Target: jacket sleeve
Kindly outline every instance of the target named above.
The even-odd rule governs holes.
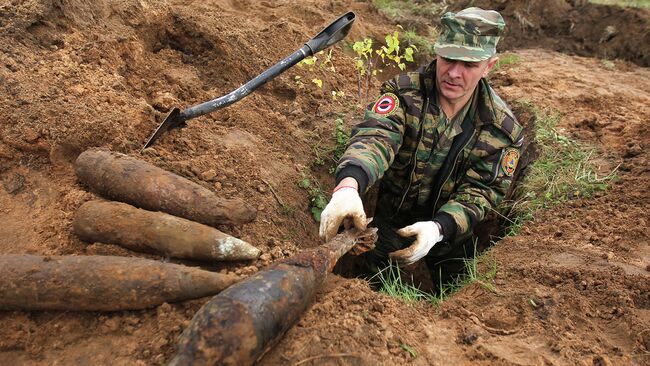
[[[363,122],[355,126],[352,130],[346,151],[339,161],[336,171],[336,184],[346,177],[354,177],[359,184],[359,191],[364,192],[383,176],[392,163],[397,152],[402,144],[404,131],[405,115],[404,105],[399,93],[396,79],[384,83],[381,89],[383,93],[376,101],[367,107]],[[391,97],[396,103],[391,110]]]
[[[477,224],[485,218],[489,211],[497,209],[509,189],[521,152],[521,147],[523,143],[523,133],[519,133],[514,142],[510,141],[509,145],[499,148],[487,145],[483,150],[484,155],[472,163],[449,200],[436,213],[433,219],[440,223],[443,229],[444,240],[452,241],[456,238],[472,231]]]

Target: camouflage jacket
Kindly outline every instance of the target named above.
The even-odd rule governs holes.
[[[480,80],[470,108],[461,124],[442,130],[439,125],[441,111],[436,104],[435,61],[428,68],[415,72],[403,74],[382,84],[382,97],[368,108],[363,122],[353,128],[349,144],[337,167],[336,174],[337,182],[346,177],[353,177],[360,183],[360,191],[364,192],[381,178],[376,213],[393,218],[405,217],[417,221],[435,219],[443,228],[444,240],[449,241],[470,234],[477,223],[484,219],[489,211],[497,208],[509,187],[519,156],[519,150],[523,141],[523,129],[505,103],[496,94],[484,78]]]

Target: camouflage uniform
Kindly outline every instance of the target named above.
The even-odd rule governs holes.
[[[353,128],[349,144],[336,169],[337,182],[346,177],[354,177],[358,182],[362,193],[381,179],[375,221],[380,237],[376,250],[369,254],[373,262],[384,261],[389,252],[407,247],[413,239],[405,239],[394,233],[398,229],[418,221],[436,220],[442,226],[443,242],[436,244],[426,257],[435,279],[437,270],[431,262],[445,261],[447,257],[471,257],[473,252],[470,237],[476,224],[485,218],[488,212],[497,208],[509,187],[522,143],[522,128],[504,102],[498,97],[485,79],[481,79],[472,97],[456,119],[449,123],[437,104],[435,60],[426,69],[401,75],[384,83],[382,87],[383,96],[366,111],[364,121]],[[445,45],[445,37],[454,44],[459,44],[459,36],[443,35],[436,45]],[[465,57],[469,61],[476,61],[476,57],[485,57],[473,52],[458,53],[458,58]],[[459,26],[455,20],[450,29]],[[384,113],[386,104],[391,113]],[[477,27],[471,26],[469,31],[474,31]]]

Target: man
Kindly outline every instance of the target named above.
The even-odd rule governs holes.
[[[391,260],[403,267],[425,258],[435,285],[449,281],[465,268],[462,259],[473,256],[472,229],[492,210],[496,210],[507,191],[518,162],[523,135],[522,128],[506,105],[495,93],[484,79],[497,62],[496,46],[505,24],[499,12],[474,7],[455,13],[446,13],[442,18],[442,33],[435,44],[436,58],[425,70],[400,75],[382,85],[382,95],[367,109],[364,121],[353,129],[349,144],[336,169],[336,185],[331,200],[321,215],[320,236],[327,241],[336,234],[343,220],[352,221],[357,228],[366,229],[366,217],[360,196],[381,179],[374,222],[379,234],[376,250],[366,253],[367,268],[377,271]]]

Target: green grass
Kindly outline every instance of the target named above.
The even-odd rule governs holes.
[[[401,343],[400,346],[411,358],[412,359],[418,358],[417,357],[418,355],[416,350],[410,346],[404,343]]]
[[[500,54],[497,62],[491,72],[492,73],[496,71],[502,67],[507,65],[511,65],[516,64],[522,61],[522,57],[518,55],[510,53],[503,53],[505,54]]]
[[[427,301],[433,303],[438,303],[435,295],[421,290],[409,281],[403,278],[403,274],[398,265],[391,262],[388,266],[382,269],[374,276],[369,280],[373,281],[375,278],[380,284],[380,291],[405,303],[410,304],[420,301]]]
[[[310,169],[315,170],[321,166],[328,165],[328,169],[330,174],[334,173],[338,161],[345,151],[350,137],[350,133],[344,122],[343,118],[337,118],[334,122],[334,130],[331,136],[333,146],[324,146],[326,143],[317,135],[315,135],[318,140],[311,147],[314,157],[311,163]],[[322,188],[320,182],[307,170],[301,171],[301,178],[298,182],[298,186],[307,191],[310,206],[310,210],[315,221],[320,222],[320,216],[328,201],[327,195]]]
[[[609,188],[609,184],[617,179],[616,168],[606,174],[599,175],[594,158],[596,151],[595,147],[574,140],[566,136],[557,126],[561,118],[560,114],[548,111],[541,111],[527,101],[517,101],[520,105],[527,109],[533,114],[535,122],[535,145],[539,155],[535,161],[529,165],[527,173],[523,180],[518,186],[515,196],[520,198],[511,204],[511,213],[510,224],[506,230],[506,236],[516,235],[526,221],[533,220],[535,212],[539,209],[552,207],[572,199],[592,197],[596,192],[603,192]]]
[[[317,133],[312,136],[318,140],[310,147],[315,158],[312,161],[312,167],[316,168],[320,166],[328,165],[329,173],[333,173],[339,160],[345,151],[350,137],[350,132],[341,116],[334,121],[334,129],[331,136],[331,141],[334,145],[330,147],[330,142],[323,140]]]
[[[497,270],[497,264],[495,260],[486,253],[478,256],[475,249],[474,258],[468,259],[463,259],[465,266],[466,274],[459,277],[456,281],[455,285],[459,288],[475,283],[479,283],[483,287],[491,291],[495,291],[495,288],[491,280],[496,276]],[[486,272],[482,272],[479,267],[483,266],[488,268]]]
[[[450,283],[439,283],[439,292],[435,293],[425,292],[412,284],[412,281],[404,280],[402,271],[396,264],[392,263],[378,272],[371,280],[372,282],[375,278],[379,281],[380,291],[405,303],[412,304],[423,301],[430,303],[437,306],[450,296],[464,287],[474,283],[478,283],[485,288],[491,291],[495,290],[491,282],[497,271],[497,263],[490,257],[488,253],[476,256],[476,251],[474,258],[457,258],[451,260],[459,260],[464,262],[465,268],[465,273],[460,275]],[[481,271],[482,268],[487,268],[487,271]]]
[[[589,2],[591,3],[607,5],[614,5],[624,7],[650,8],[650,0],[590,0]]]
[[[383,13],[392,18],[413,16],[414,15],[418,15],[426,17],[437,17],[447,6],[428,1],[424,1],[418,2],[406,0],[374,0],[373,3],[378,10]]]
[[[508,223],[505,228],[504,237],[508,237],[517,235],[521,230],[525,224],[529,221],[533,220],[534,216],[533,214],[533,210],[524,210],[512,216],[512,218],[508,218]]]
[[[328,202],[327,197],[320,184],[317,179],[310,174],[303,171],[301,174],[301,178],[298,182],[298,186],[303,189],[307,191],[308,197],[310,204],[310,210],[315,221],[320,223],[320,217],[322,212],[326,206]]]
[[[613,70],[617,67],[616,66],[613,61],[608,60],[604,59],[600,61],[601,65],[605,68],[609,70]]]

